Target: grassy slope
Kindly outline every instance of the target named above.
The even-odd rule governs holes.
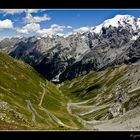
[[[103,71],[97,72],[92,72],[84,76],[76,78],[70,81],[66,81],[62,84],[60,89],[71,99],[73,103],[71,105],[71,111],[78,116],[87,121],[89,121],[103,119],[104,116],[106,116],[108,110],[112,103],[113,105],[117,97],[115,94],[117,90],[117,86],[120,85],[122,89],[125,89],[128,93],[128,100],[127,98],[125,102],[124,100],[123,106],[126,110],[127,111],[134,108],[138,106],[138,103],[140,100],[140,89],[134,90],[136,91],[131,92],[131,90],[137,87],[140,87],[140,77],[139,73],[140,69],[140,65],[121,65],[123,66],[110,67]],[[134,105],[135,101],[136,100],[137,100],[137,104]]]
[[[127,111],[137,107],[140,100],[140,65],[125,65],[119,66],[112,68],[110,67],[103,71],[97,72],[92,72],[84,76],[79,77],[74,79],[70,81],[66,81],[57,86],[47,81],[36,72],[33,68],[28,65],[23,63],[22,61],[18,61],[6,55],[7,54],[0,53],[0,129],[44,129],[51,130],[84,129],[86,128],[77,121],[76,117],[72,117],[68,112],[67,107],[70,100],[69,108],[73,114],[79,117],[85,121],[99,120],[104,118],[111,104],[113,104],[117,96],[115,95],[118,84],[119,85],[128,92],[129,97],[125,102],[124,100],[123,106]],[[41,105],[42,109],[39,106],[42,96],[43,98]]]
[[[6,55],[7,54],[0,53],[0,129],[55,129],[72,129],[68,127],[66,127],[68,126],[73,127],[71,128],[76,129],[80,127],[79,123],[73,118],[68,114],[66,107],[67,103],[67,99],[64,98],[66,97],[61,96],[61,94],[54,84],[51,83],[42,78],[33,68],[26,64],[20,61],[18,61]],[[45,88],[45,92],[41,107],[42,106],[49,112],[49,114],[39,108],[39,104],[43,93],[43,86],[41,86],[41,83],[44,84],[47,82],[47,86]],[[54,119],[53,115],[63,123],[67,125],[67,126],[62,126],[59,122]],[[5,104],[6,102],[6,105],[2,105]]]
[[[102,90],[103,93],[103,87],[106,87],[109,91],[113,88],[112,87],[116,82],[116,81],[124,75],[126,71],[125,70],[129,69],[129,66],[121,66],[123,67],[113,68],[107,68],[106,70],[98,72],[92,72],[84,76],[79,77],[74,79],[70,81],[68,80],[63,83],[61,87],[61,91],[62,89],[71,99],[76,101],[80,101],[84,99],[91,99],[92,97],[96,97],[96,95],[99,95]],[[68,91],[70,92],[65,92]]]

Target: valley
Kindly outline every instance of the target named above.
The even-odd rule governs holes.
[[[78,30],[74,31],[67,35],[62,35],[52,34],[44,36],[17,37],[5,38],[0,40],[0,130],[46,130],[50,131],[63,130],[90,130],[97,131],[138,130],[140,129],[140,62],[140,19],[130,15],[115,15],[114,17],[104,20],[101,24],[90,27],[83,27],[84,31]],[[58,29],[58,25],[54,24],[51,28]],[[69,28],[63,26],[60,28]],[[36,27],[40,27],[39,23]],[[22,31],[26,31],[24,28]]]
[[[0,99],[0,123],[1,129],[5,129],[16,130],[20,129],[59,130],[138,130],[140,126],[139,117],[139,113],[140,105],[139,107],[140,93],[139,95],[140,87],[140,83],[139,79],[140,71],[140,65],[123,65],[114,67],[110,67],[105,70],[97,72],[91,72],[88,74],[74,79],[70,81],[68,80],[59,84],[54,85],[54,84],[46,80],[40,75],[31,67],[23,62],[12,58],[6,55],[7,54],[0,53],[1,62],[0,65],[1,78],[0,79],[1,83],[0,92],[1,101]],[[18,73],[22,71],[22,74],[18,74]]]

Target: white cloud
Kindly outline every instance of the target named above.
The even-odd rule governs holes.
[[[19,14],[24,12],[29,13],[37,13],[39,11],[44,11],[47,9],[0,9],[0,13],[1,12],[5,14],[13,14],[11,15],[15,14]]]
[[[28,24],[24,26],[20,29],[15,30],[19,33],[25,34],[29,34],[31,32],[38,32],[40,29],[40,24],[33,23],[29,23],[31,24]]]
[[[57,24],[53,24],[52,26],[51,24],[51,29],[57,32],[60,31],[60,32],[63,31],[64,27],[65,28],[67,27],[63,26]]]
[[[15,14],[19,14],[22,13],[26,11],[26,9],[1,9],[0,12],[7,14],[13,14],[11,15]]]
[[[18,29],[16,30],[18,33],[27,34],[29,33],[27,29]]]
[[[0,20],[0,27],[1,29],[5,29],[8,28],[6,29],[10,28],[9,29],[12,28],[13,28],[13,24],[11,20],[7,19],[3,20]]]
[[[73,28],[70,26],[66,26],[55,24],[53,24],[49,27],[51,28],[45,28],[41,29],[40,24],[36,23],[30,23],[26,25],[21,28],[17,28],[16,30],[18,33],[27,34],[34,32],[35,33],[40,35],[44,37],[48,36],[57,35],[62,36],[66,35],[64,33],[64,29]]]
[[[91,30],[91,27],[86,26],[84,27],[83,27],[76,29],[72,30],[74,31],[68,32],[67,35],[66,33],[64,37],[67,37],[73,34],[79,33],[82,34],[83,33]],[[67,28],[69,28],[68,25]],[[72,28],[71,25],[70,27]]]
[[[47,14],[46,14],[42,16],[33,16],[29,13],[28,12],[25,18],[25,22],[30,23],[34,23],[38,22],[47,21],[51,19]]]
[[[26,12],[29,13],[36,13],[40,11],[46,11],[46,9],[27,9]]]
[[[47,29],[42,29],[38,31],[39,34],[45,37],[46,36],[59,35],[63,36],[62,35],[62,31],[63,32],[66,27],[67,29],[67,27],[56,24],[52,24],[54,25],[51,25],[51,27]]]
[[[71,29],[73,27],[71,26],[67,26],[68,29]]]
[[[88,27],[82,27],[78,29],[75,29],[74,32],[83,33],[90,30],[90,27],[86,26]]]

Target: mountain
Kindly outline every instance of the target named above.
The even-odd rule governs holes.
[[[103,22],[99,25],[94,27],[83,27],[66,36],[60,36],[56,35],[52,36],[44,37],[35,36],[27,38],[6,38],[0,41],[0,124],[0,129],[9,130],[140,130],[140,124],[140,51],[140,19],[129,15],[116,15],[116,16]],[[51,82],[60,82],[56,84]]]
[[[54,130],[52,129],[63,130],[72,129],[74,130],[82,128],[80,124],[74,117],[70,116],[66,108],[68,100],[59,90],[58,87],[46,80],[39,74],[30,66],[21,61],[12,58],[5,54],[0,52],[0,130]]]
[[[5,39],[0,42],[0,49],[15,58],[20,59],[24,61],[34,67],[38,72],[44,76],[49,80],[59,82],[65,81],[67,79],[72,79],[79,76],[84,75],[92,71],[98,71],[113,65],[133,63],[138,61],[139,59],[139,44],[140,19],[133,16],[127,15],[116,15],[115,17],[106,20],[102,23],[94,27],[90,27],[86,30],[82,28],[66,36],[60,36],[56,35],[52,36],[44,37],[35,36],[27,38],[23,38],[17,39],[18,38]],[[134,57],[137,52],[137,56],[135,59]]]
[[[93,28],[93,31],[90,30],[90,34],[91,32],[96,33],[98,33],[98,37],[96,38],[97,39],[93,38],[90,40],[95,42],[94,43],[92,42],[91,48],[89,52],[85,54],[84,54],[83,58],[67,68],[60,76],[60,80],[69,79],[71,79],[80,75],[83,75],[91,71],[97,71],[104,68],[115,64],[115,65],[126,62],[124,61],[128,59],[131,59],[132,55],[128,58],[125,54],[125,56],[122,54],[129,53],[131,47],[131,51],[138,49],[139,45],[137,48],[133,48],[134,44],[139,41],[139,32],[140,28],[139,23],[139,19],[135,19],[134,17],[128,16],[122,16],[118,15],[113,18],[114,19],[106,20],[103,24],[96,26],[98,27]],[[123,56],[125,60],[124,60],[123,62],[120,57],[121,56],[122,57]],[[114,63],[115,60],[118,63]]]

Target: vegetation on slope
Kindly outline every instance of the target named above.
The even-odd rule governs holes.
[[[137,107],[139,107],[140,95],[140,65],[122,65],[120,66],[110,67],[105,70],[97,72],[92,72],[88,74],[81,77],[76,78],[70,81],[68,80],[63,83],[62,83],[60,88],[66,96],[68,96],[71,100],[72,101],[69,107],[69,108],[74,115],[81,118],[84,122],[88,123],[91,121],[92,123],[95,119],[96,121],[109,120],[124,115],[127,111],[132,110]]]
[[[95,123],[100,123],[106,121],[114,120],[114,118],[118,118],[124,116],[128,112],[140,106],[140,65],[125,65],[110,67],[102,71],[96,72],[91,72],[88,74],[74,79],[70,81],[68,80],[60,84],[55,85],[45,79],[40,75],[31,67],[21,61],[16,60],[3,53],[0,53],[0,129],[25,129],[36,130],[34,129],[43,130],[63,130],[92,129],[96,129],[94,122]],[[134,113],[128,113],[131,114],[136,114]]]
[[[44,79],[31,67],[29,65],[25,64],[21,61],[16,60],[3,53],[0,53],[0,129],[45,129],[49,130],[58,129],[77,129],[81,126],[80,125],[76,120],[76,119],[69,115],[66,107],[67,103],[67,99],[61,94],[55,85]]]

